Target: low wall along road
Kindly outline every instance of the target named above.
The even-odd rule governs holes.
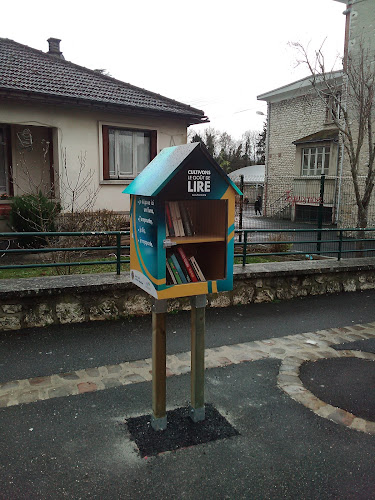
[[[72,275],[14,280],[0,280],[0,330],[18,330],[24,328],[102,320],[111,320],[134,315],[146,315],[151,313],[152,298],[131,283],[128,275],[98,274],[96,275]],[[232,305],[267,302],[305,296],[375,289],[375,258],[358,258],[342,261],[330,260],[278,262],[263,264],[254,264],[245,268],[239,265],[234,266],[234,291],[208,295],[208,307],[226,307]],[[169,310],[190,310],[190,302],[188,298],[169,300],[168,305]]]

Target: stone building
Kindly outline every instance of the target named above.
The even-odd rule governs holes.
[[[333,122],[329,103],[325,102],[314,92],[310,76],[306,78],[258,96],[258,100],[265,100],[268,104],[268,118],[265,199],[265,215],[273,217],[290,218],[294,220],[308,220],[316,217],[320,196],[320,178],[322,173],[326,175],[324,206],[326,222],[333,221],[335,217],[339,150],[338,131]],[[339,87],[342,81],[342,72],[338,71],[331,76]]]
[[[365,51],[367,60],[373,60],[375,49],[375,6],[373,0],[334,0],[345,4],[346,26],[344,48],[344,69],[329,74],[330,87],[327,89],[322,77],[317,80],[318,88],[325,93],[324,99],[313,87],[311,74],[305,78],[258,96],[258,100],[265,100],[268,105],[268,122],[265,193],[265,214],[272,217],[290,218],[294,220],[307,220],[316,221],[318,208],[320,201],[320,177],[324,173],[326,178],[324,189],[324,220],[328,223],[335,223],[342,227],[356,226],[358,211],[351,175],[349,160],[342,143],[342,138],[333,119],[340,111],[329,92],[334,88],[336,96],[349,110],[354,101],[351,101],[346,72],[348,57],[355,61],[359,59],[361,50]],[[364,147],[362,152],[359,172],[360,186],[363,191],[368,161],[368,148]],[[375,197],[372,193],[368,214],[368,226],[375,224]],[[353,126],[354,131],[358,130],[355,123],[358,118],[358,111],[352,108]]]

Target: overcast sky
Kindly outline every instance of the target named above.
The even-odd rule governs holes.
[[[315,50],[325,40],[325,50],[331,65],[343,51],[345,19],[342,13],[346,5],[332,0],[232,0],[225,2],[210,0],[191,0],[185,3],[173,0],[116,0],[96,2],[83,0],[14,0],[1,2],[1,37],[9,38],[43,51],[48,51],[47,38],[53,37],[62,39],[61,46],[65,59],[92,69],[103,68],[116,78],[188,104],[204,111],[211,121],[210,125],[237,138],[248,129],[257,130],[262,128],[263,118],[256,111],[267,112],[265,103],[257,101],[257,95],[307,76],[306,68],[296,67],[296,54],[287,42],[299,42]]]

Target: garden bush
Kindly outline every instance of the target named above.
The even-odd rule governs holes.
[[[54,202],[40,192],[37,194],[27,194],[14,197],[10,214],[10,223],[14,231],[19,232],[47,232],[56,231],[56,220],[57,216],[61,210],[61,204]],[[20,246],[38,247],[43,246],[47,243],[47,237],[22,237],[20,240]]]

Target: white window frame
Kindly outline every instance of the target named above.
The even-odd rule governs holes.
[[[113,127],[108,126],[108,143],[109,154],[111,158],[110,134],[114,134],[114,168],[111,173],[110,157],[108,166],[109,172],[109,180],[117,180],[134,178],[144,169],[138,169],[138,156],[136,140],[139,133],[145,134],[146,137],[149,137],[149,159],[146,164],[151,160],[151,131],[147,130],[138,130],[125,128]],[[132,138],[132,162],[131,171],[121,173],[120,158],[120,144],[118,139],[119,135],[124,132],[131,134]]]
[[[301,176],[304,177],[319,176],[323,174],[328,175],[329,171],[329,167],[331,154],[332,150],[331,145],[318,145],[314,146],[307,146],[302,148],[301,153]],[[318,151],[320,148],[322,151],[322,164],[320,168],[318,166]],[[304,165],[305,154],[308,159],[308,164],[307,169]]]

